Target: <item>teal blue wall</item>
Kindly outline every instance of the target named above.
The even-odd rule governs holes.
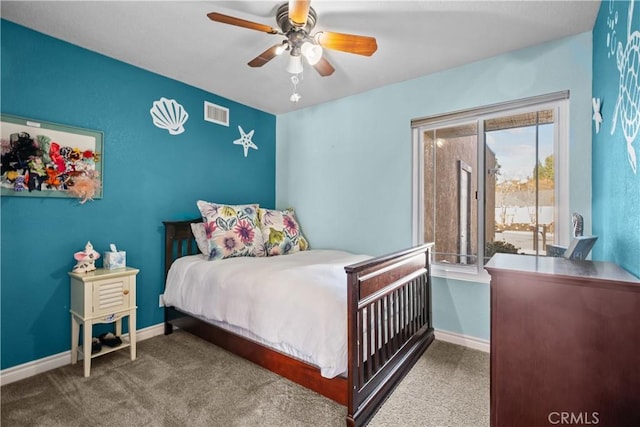
[[[163,290],[163,220],[189,218],[199,216],[195,203],[198,198],[226,203],[257,202],[265,206],[275,206],[275,116],[253,109],[184,84],[105,57],[2,20],[1,25],[1,109],[2,113],[104,131],[104,198],[81,205],[74,199],[1,197],[1,346],[2,369],[70,350],[69,284],[67,273],[74,266],[73,253],[83,249],[88,239],[100,253],[112,242],[127,252],[128,264],[138,268],[138,329],[162,323],[162,311],[158,306],[158,296]],[[153,125],[149,111],[153,102],[163,96],[178,100],[190,114],[184,133],[174,136]],[[230,127],[203,121],[203,104],[205,100],[230,108]],[[240,137],[238,124],[247,132],[254,130],[253,142],[259,147],[245,158],[242,147],[232,142]]]
[[[599,133],[593,125],[593,175],[592,179],[593,195],[593,233],[599,237],[599,244],[593,249],[593,258],[617,263],[636,276],[640,277],[640,130],[640,89],[638,77],[640,73],[640,55],[638,51],[640,40],[640,2],[618,1],[603,1],[593,31],[593,97],[602,99],[601,113],[603,120]],[[627,66],[623,60],[619,70],[616,51],[619,42],[621,47],[621,58],[625,58],[625,52],[631,52],[632,62]],[[628,152],[629,145],[636,158],[636,172],[632,168]],[[619,102],[621,70],[627,79]],[[622,125],[626,122],[634,122],[625,132]],[[630,9],[633,15],[630,32],[628,26]],[[636,33],[633,39],[628,36],[631,31]],[[629,50],[628,45],[635,46],[635,51]],[[615,117],[616,107],[619,111]]]
[[[591,229],[591,119],[592,35],[589,32],[507,54],[279,116],[277,120],[276,205],[296,207],[311,245],[317,247],[337,247],[360,253],[379,254],[412,246],[412,152],[411,119],[565,90],[570,90],[569,145],[570,181],[569,205],[571,210],[583,213],[587,232]],[[434,279],[434,321],[436,328],[485,339],[489,339],[489,311],[488,284],[444,279]]]

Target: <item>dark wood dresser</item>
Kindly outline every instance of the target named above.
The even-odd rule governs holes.
[[[496,254],[486,266],[491,278],[491,426],[544,426],[561,425],[640,426],[640,280],[612,263],[591,261],[571,261],[561,258],[506,254]]]

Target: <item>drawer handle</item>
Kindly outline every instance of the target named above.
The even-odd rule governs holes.
[[[127,289],[123,290],[123,294],[126,295],[128,295],[129,291],[130,290],[125,290]]]

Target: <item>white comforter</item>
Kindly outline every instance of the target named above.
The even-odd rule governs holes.
[[[370,257],[333,250],[310,250],[286,255],[270,257],[246,257],[209,261],[201,255],[183,257],[173,263],[169,272],[164,297],[165,304],[207,319],[223,322],[250,331],[263,340],[280,348],[291,348],[319,367],[323,377],[332,378],[347,371],[347,337],[346,318],[347,280],[344,266],[364,260]]]

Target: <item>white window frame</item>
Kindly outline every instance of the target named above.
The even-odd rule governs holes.
[[[476,168],[478,187],[478,196],[475,201],[477,210],[477,228],[478,260],[476,264],[467,266],[433,262],[432,267],[434,276],[489,284],[490,277],[483,267],[485,228],[484,184],[485,180],[484,152],[485,143],[484,120],[506,115],[514,115],[534,110],[554,109],[556,113],[556,122],[554,128],[555,190],[554,244],[568,245],[570,230],[569,181],[569,91],[563,91],[550,94],[440,115],[412,120],[412,207],[412,241],[414,245],[423,243],[424,235],[424,131],[438,127],[447,127],[475,120],[478,121],[477,165],[470,165]]]

